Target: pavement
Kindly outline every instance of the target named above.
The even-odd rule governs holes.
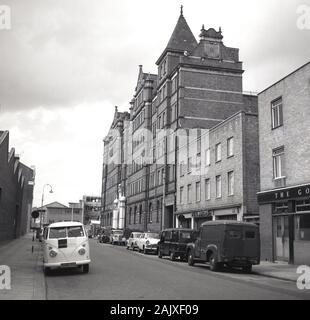
[[[41,243],[37,241],[32,242],[32,233],[25,236],[11,241],[0,242],[0,265],[7,265],[11,270],[11,289],[9,290],[0,289],[0,300],[46,300],[46,293],[44,273],[42,271],[42,254]],[[33,247],[33,253],[32,250],[32,245]]]
[[[32,242],[32,233],[19,239],[0,243],[0,265],[8,265],[11,269],[11,290],[0,290],[0,300],[31,300],[62,299],[112,299],[132,299],[155,298],[172,299],[176,292],[184,292],[184,295],[178,294],[179,299],[189,299],[194,298],[196,294],[188,294],[183,285],[186,278],[197,279],[197,288],[192,280],[188,282],[187,286],[192,288],[192,292],[199,293],[199,286],[203,282],[210,286],[226,288],[227,299],[232,288],[230,281],[235,281],[233,287],[235,291],[240,286],[239,292],[253,292],[249,284],[257,286],[253,299],[260,297],[259,290],[269,290],[270,298],[280,293],[285,293],[285,288],[296,290],[296,282],[299,275],[296,273],[297,267],[286,263],[279,262],[275,263],[263,262],[258,266],[253,266],[253,273],[249,275],[233,272],[213,273],[205,270],[209,268],[201,265],[196,268],[189,267],[186,263],[172,262],[168,259],[160,259],[153,255],[144,256],[121,247],[100,244],[91,239],[91,253],[92,259],[90,275],[84,275],[68,270],[56,271],[52,276],[45,278],[42,268],[42,254],[41,243],[37,241]],[[200,299],[217,297],[215,289],[214,294],[197,294]],[[166,285],[172,282],[176,286],[180,286],[179,291],[172,287]],[[162,276],[164,272],[167,276],[163,282]],[[151,279],[157,279],[155,286]],[[101,289],[109,287],[108,292]],[[156,289],[157,283],[162,285]],[[297,292],[292,292],[296,299],[296,294]],[[152,294],[150,295],[150,288],[152,288]],[[273,290],[273,286],[278,289]]]
[[[284,262],[277,262],[273,263],[271,262],[263,261],[257,266],[253,266],[253,273],[272,278],[277,279],[289,281],[296,283],[298,278],[301,274],[297,274],[297,270],[298,266],[289,264]]]

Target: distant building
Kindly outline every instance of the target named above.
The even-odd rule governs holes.
[[[84,224],[88,224],[92,220],[100,220],[101,218],[101,205],[102,207],[101,201],[101,197],[97,196],[90,196],[84,195],[82,201],[81,199],[82,209],[82,213],[84,220]]]
[[[26,166],[19,161],[19,157],[15,153],[14,149],[9,150],[9,131],[0,131],[0,241],[16,238],[25,234],[29,231],[30,223],[30,218],[32,210],[33,192],[35,177],[35,170]]]
[[[310,125],[310,62],[305,65],[263,91],[259,95],[259,136],[260,158],[260,191],[258,195],[260,218],[260,226],[262,249],[262,259],[286,261],[300,265],[305,264],[310,264]]]
[[[42,224],[45,225],[57,222],[68,221],[76,221],[81,222],[82,220],[82,207],[80,203],[70,203],[69,207],[58,202],[53,202],[37,209],[46,211],[42,214]]]

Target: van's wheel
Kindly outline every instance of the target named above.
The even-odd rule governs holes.
[[[158,249],[158,256],[161,260],[162,257],[162,253],[160,249]]]
[[[250,273],[252,272],[252,265],[249,265],[242,267],[243,272]]]
[[[143,253],[146,254],[147,254],[147,251],[145,247],[143,247]]]
[[[217,271],[219,269],[219,265],[216,261],[216,257],[214,253],[212,253],[209,259],[210,266],[210,270],[213,271]]]
[[[171,261],[175,261],[176,259],[175,253],[174,252],[170,252],[170,259]]]
[[[82,266],[82,272],[85,274],[89,272],[89,264],[86,264]]]
[[[195,263],[193,253],[191,250],[188,254],[188,259],[187,259],[189,267],[190,266],[194,266]]]

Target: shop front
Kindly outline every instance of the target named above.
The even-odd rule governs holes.
[[[261,240],[262,242],[262,258],[275,261],[285,261],[296,265],[306,264],[310,265],[310,184],[264,192],[258,193],[258,199],[260,211]]]

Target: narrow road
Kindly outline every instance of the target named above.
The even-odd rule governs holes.
[[[137,252],[128,251],[125,247],[112,246],[107,244],[99,244],[94,240],[90,240],[92,261],[89,274],[84,275],[77,270],[56,270],[46,277],[47,299],[79,299],[132,300],[146,299],[155,300],[194,300],[217,299],[252,299],[256,300],[275,299],[310,299],[310,293],[299,291],[293,282],[273,279],[254,274],[248,275],[240,271],[216,273],[211,272],[207,266],[198,264],[192,267],[183,262],[172,262],[167,259],[160,259],[154,255],[144,255]]]

